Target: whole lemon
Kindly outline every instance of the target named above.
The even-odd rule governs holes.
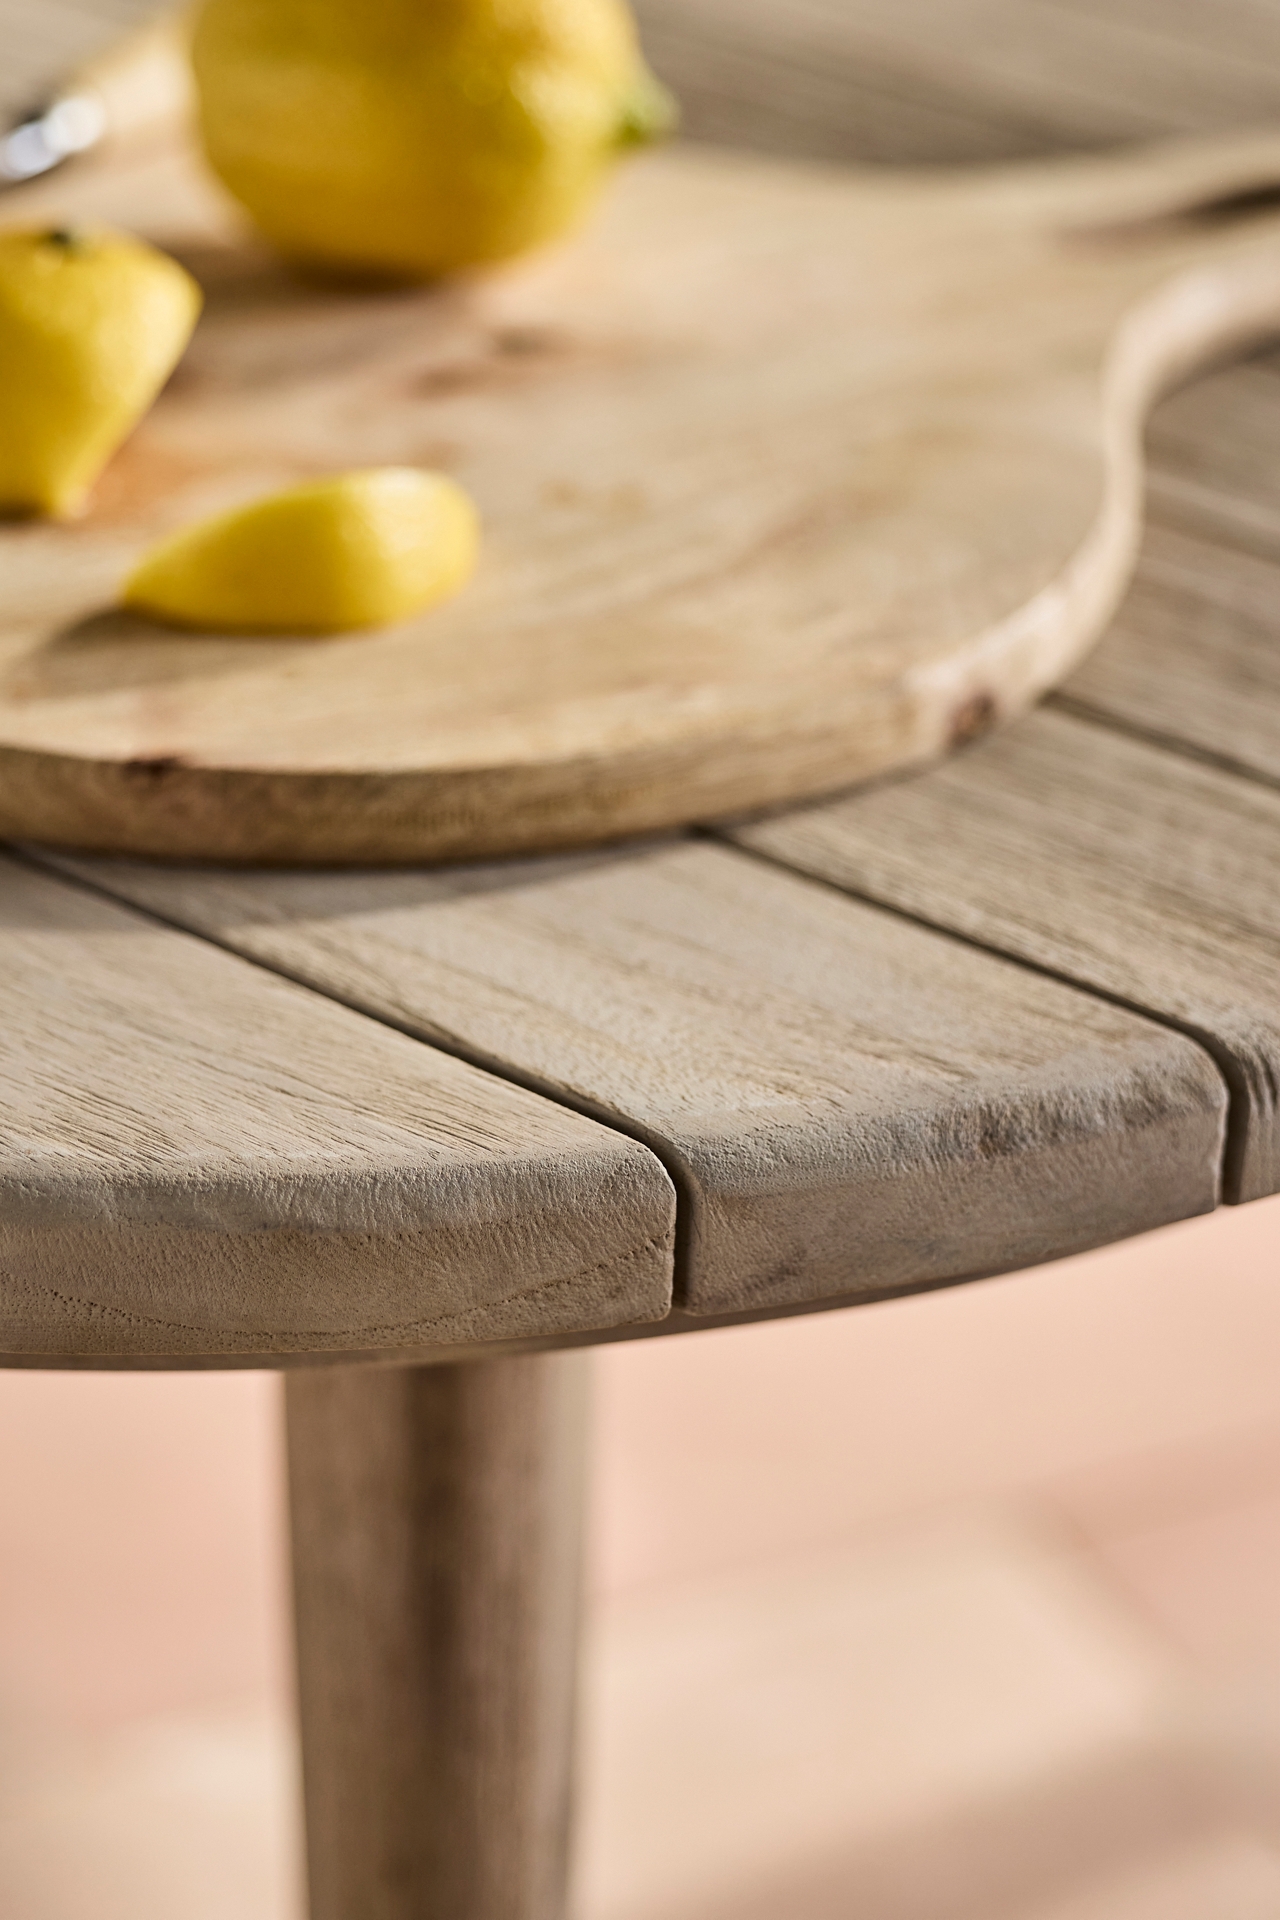
[[[645,66],[625,0],[206,0],[194,30],[194,59],[203,139],[214,169],[280,249],[303,263],[422,279],[514,255],[567,229],[582,215],[621,150],[665,131],[674,118],[673,101]]]
[[[201,307],[200,290],[182,267],[155,248],[128,235],[105,230],[69,230],[43,227],[0,232],[0,512],[76,513],[109,458],[149,408],[186,347]]]

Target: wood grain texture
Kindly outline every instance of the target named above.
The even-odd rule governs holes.
[[[586,1401],[586,1356],[553,1355],[435,1368],[339,1368],[294,1375],[286,1384],[293,1561],[312,1920],[563,1920],[571,1798]]]
[[[1064,713],[1044,712],[929,775],[740,828],[734,839],[798,868],[1148,1010],[1202,1038],[1223,1067],[1234,1099],[1225,1191],[1233,1201],[1259,1197],[1280,1187],[1280,1019],[1280,901],[1274,880],[1280,839],[1280,794]]]
[[[1068,682],[1061,699],[1065,708],[1180,747],[1191,747],[1227,767],[1280,782],[1280,550],[1272,561],[1179,533],[1152,528],[1146,541],[1139,576],[1106,640],[1086,666]]]
[[[1155,217],[1280,175],[1280,137],[986,176],[898,177],[823,171],[679,150],[630,167],[583,238],[506,273],[447,290],[363,294],[305,289],[240,237],[223,204],[175,159],[88,169],[26,202],[60,221],[107,216],[144,229],[191,261],[206,286],[209,307],[182,370],[74,527],[30,524],[0,531],[0,830],[68,846],[230,860],[319,863],[455,858],[594,841],[816,792],[934,756],[1055,685],[1097,636],[1127,580],[1139,529],[1141,420],[1154,390],[1206,352],[1280,325],[1280,215],[1223,224]],[[481,573],[456,602],[385,633],[328,640],[177,635],[109,609],[122,574],[152,539],[195,516],[309,473],[389,461],[448,466],[476,496],[487,530]]]
[[[759,1310],[1024,1266],[1211,1207],[1216,1200],[1225,1090],[1205,1053],[1175,1034],[741,855],[695,842],[541,862],[409,873],[255,874],[102,862],[74,862],[71,871],[334,995],[621,1122],[660,1152],[680,1183],[685,1223],[681,1301],[697,1313]]]
[[[988,161],[1169,133],[1222,131],[1280,116],[1280,35],[1273,7],[1255,0],[930,0],[789,0],[785,9],[761,0],[635,0],[649,55],[681,92],[686,129],[697,139],[843,161]],[[97,53],[110,36],[154,13],[154,0],[0,0],[0,114],[22,110],[72,68]]]
[[[1150,437],[1150,522],[1132,587],[1103,643],[1065,685],[1061,698],[1068,707],[1272,782],[1280,780],[1280,480],[1274,451],[1280,440],[1280,371],[1268,360],[1219,372],[1165,402],[1154,417]]]
[[[1255,0],[939,0],[700,0],[634,0],[650,57],[681,94],[687,133],[700,140],[847,162],[984,162],[1179,133],[1227,130],[1280,117],[1280,26],[1274,6]]]
[[[1274,454],[1280,433],[1280,361],[1267,353],[1201,378],[1164,400],[1155,411],[1148,428],[1148,514],[1154,526],[1173,529],[1219,546],[1228,554],[1241,551],[1269,558],[1280,556],[1280,478]]]
[[[56,1357],[231,1356],[413,1350],[661,1318],[669,1298],[673,1196],[664,1170],[644,1147],[196,941],[4,858],[0,879],[0,1353]]]

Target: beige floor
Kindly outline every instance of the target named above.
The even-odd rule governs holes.
[[[598,1461],[578,1920],[1237,1920],[1280,1919],[1280,1205],[1273,1202],[1010,1281],[866,1311],[608,1352],[597,1357]],[[9,1920],[287,1920],[298,1915],[294,1763],[288,1732],[274,1383],[262,1377],[124,1380],[18,1375],[0,1378],[0,1909]]]

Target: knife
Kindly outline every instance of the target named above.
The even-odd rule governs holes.
[[[18,119],[0,138],[0,191],[42,176],[76,156],[90,152],[108,139],[143,137],[176,126],[192,109],[192,91],[188,55],[188,21],[183,14],[164,16],[114,45],[104,54],[76,71],[46,102]]]

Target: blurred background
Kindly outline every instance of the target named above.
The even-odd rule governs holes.
[[[580,1920],[1275,1920],[1280,1911],[1280,1201],[1220,1214],[1036,1272],[864,1309],[600,1350],[597,1356]],[[271,1375],[113,1375],[0,1374],[0,1912],[22,1920],[300,1920],[277,1383]]]
[[[1273,1200],[1028,1274],[856,1311],[602,1350],[598,1355],[579,1920],[1185,1920],[1276,1920],[1280,1913],[1280,1201]],[[0,1373],[0,1915],[37,1920],[300,1920],[277,1381],[265,1375],[104,1376]],[[840,161],[990,161],[1280,117],[1280,5],[1274,0],[643,0],[650,56],[681,94],[690,136]],[[1277,364],[1267,355],[1170,398],[1152,424],[1151,536],[1131,600],[1229,645],[1233,622],[1280,626],[1280,456],[1258,459],[1279,422]],[[16,110],[147,9],[126,0],[0,0],[0,108]],[[1211,595],[1177,559],[1192,539],[1229,554]],[[1105,646],[1124,647],[1128,610]]]

